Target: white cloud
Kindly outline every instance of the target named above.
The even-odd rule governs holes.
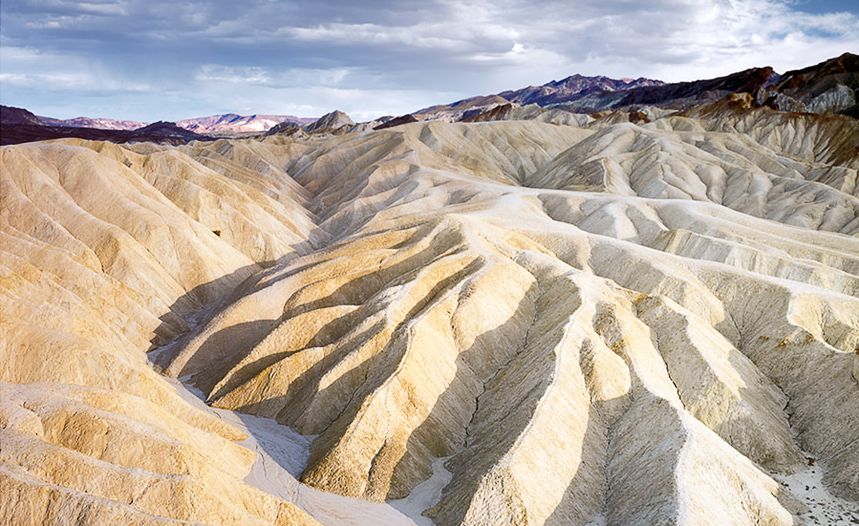
[[[398,27],[386,27],[368,23],[362,24],[347,24],[337,23],[310,27],[286,27],[277,31],[276,35],[290,37],[300,41],[321,42],[331,42],[343,44],[383,45],[404,45],[413,47],[446,50],[455,50],[461,47],[467,41],[450,36],[437,25],[427,24],[417,24],[412,26]]]
[[[843,13],[815,14],[793,11],[785,3],[772,0],[736,0],[729,2],[714,4],[706,11],[707,15],[692,19],[690,24],[678,28],[666,35],[664,41],[671,48],[684,50],[690,58],[678,64],[659,62],[651,65],[649,75],[673,81],[718,76],[749,67],[771,65],[780,71],[806,66],[840,54],[846,51],[859,49],[859,19],[855,14]]]
[[[537,3],[531,2],[444,2],[444,19],[388,26],[370,23],[339,23],[282,27],[264,37],[315,43],[371,47],[388,54],[401,47],[432,50],[438,53],[432,62],[477,64],[484,68],[521,67],[529,74],[536,71],[555,78],[576,72],[620,76],[650,76],[672,81],[718,76],[746,67],[772,65],[782,71],[816,62],[859,47],[859,17],[854,13],[809,13],[793,10],[788,0],[653,0],[645,4],[599,0],[586,0],[578,2]],[[486,80],[520,78],[520,72],[494,71],[485,76]],[[540,78],[531,78],[531,84],[544,81]]]
[[[646,2],[599,0],[510,0],[476,1],[452,0],[348,2],[322,6],[313,0],[179,2],[163,0],[126,0],[118,1],[24,0],[4,3],[0,56],[3,101],[20,105],[60,107],[63,100],[69,113],[78,114],[83,106],[102,104],[99,114],[110,115],[122,107],[131,113],[115,116],[147,120],[236,111],[317,115],[338,107],[359,118],[402,113],[438,103],[546,82],[576,73],[622,77],[646,76],[671,81],[715,77],[753,66],[773,65],[779,71],[805,66],[859,48],[859,7],[851,12],[808,13],[795,10],[795,0],[650,0]]]
[[[203,64],[193,79],[204,83],[213,82],[219,82],[235,84],[249,84],[272,87],[340,86],[344,81],[354,71],[347,68],[317,69],[307,68],[291,68],[283,70],[276,70],[260,67],[235,67],[217,64]]]
[[[81,11],[94,14],[114,16],[123,16],[128,14],[126,7],[127,3],[122,1],[109,1],[107,2],[75,2],[74,5]]]
[[[214,64],[203,64],[195,77],[196,80],[204,82],[248,83],[251,84],[264,84],[270,82],[270,78],[267,73],[263,68],[253,67],[232,67]]]
[[[66,53],[46,52],[32,47],[5,45],[0,48],[0,79],[7,88],[17,87],[48,91],[54,94],[65,91],[74,91],[92,93],[115,92],[120,91],[142,93],[149,93],[154,90],[151,84],[113,74],[98,64],[88,61],[82,57]]]

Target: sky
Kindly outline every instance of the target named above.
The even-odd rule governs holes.
[[[430,105],[542,83],[575,74],[657,78],[668,82],[712,78],[750,67],[770,65],[780,72],[817,63],[849,51],[859,54],[859,0],[495,0],[491,1],[419,0],[334,1],[312,0],[224,0],[183,2],[170,0],[3,0],[0,4],[0,103],[28,108],[36,114],[66,119],[81,115],[146,121],[171,120],[229,112],[245,114],[286,114],[315,117],[339,108],[357,120],[408,113]]]

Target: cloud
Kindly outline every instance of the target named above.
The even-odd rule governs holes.
[[[44,52],[32,47],[2,46],[0,50],[0,80],[6,90],[20,88],[50,92],[55,97],[57,93],[76,92],[94,94],[123,91],[146,94],[152,91],[152,85],[119,76],[111,76],[110,72],[75,55],[55,52]]]
[[[97,78],[87,74],[66,73],[48,74],[30,74],[0,73],[0,81],[8,87],[22,87],[30,89],[37,89],[49,91],[55,94],[73,90],[84,93],[101,94],[119,91],[123,92],[148,93],[153,90],[150,85]]]
[[[714,77],[752,66],[772,65],[781,71],[808,65],[859,47],[859,10],[816,0],[813,10],[798,0],[651,0],[646,3],[628,0],[505,0],[469,2],[452,0],[351,1],[271,0],[184,2],[161,0],[129,0],[115,1],[23,0],[0,3],[2,49],[0,55],[3,102],[76,114],[99,103],[98,92],[103,92],[99,114],[146,120],[187,116],[189,111],[232,111],[279,112],[288,109],[324,112],[336,107],[354,114],[398,114],[432,104],[544,82],[577,73],[621,77],[644,76],[672,81]]]
[[[276,33],[301,41],[378,46],[402,45],[414,47],[443,50],[454,50],[460,48],[466,41],[446,36],[438,27],[419,25],[407,27],[385,27],[374,24],[331,24],[312,27],[291,27],[282,29]]]
[[[270,82],[270,78],[267,72],[263,68],[255,67],[246,67],[242,68],[232,67],[214,64],[204,64],[196,76],[195,80],[206,82],[223,82],[237,84],[266,84]]]
[[[292,87],[331,87],[341,85],[352,72],[349,68],[316,69],[300,68],[292,68],[284,70],[273,70],[261,67],[235,67],[218,64],[203,64],[193,79],[205,83],[211,82],[265,86],[277,88]]]

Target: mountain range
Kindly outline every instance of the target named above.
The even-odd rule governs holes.
[[[71,137],[92,140],[108,141],[120,143],[133,142],[148,142],[174,144],[182,144],[195,140],[213,140],[214,137],[199,134],[177,126],[173,123],[161,121],[133,129],[76,127],[69,125],[46,125],[43,117],[39,117],[25,109],[6,106],[0,106],[0,144],[4,145]],[[91,122],[84,117],[71,120],[83,123]]]
[[[622,109],[634,109],[644,106],[681,110],[720,99],[732,93],[752,92],[758,105],[767,105],[781,110],[803,112],[833,112],[855,115],[857,111],[856,93],[859,89],[859,55],[845,53],[840,56],[800,70],[789,71],[780,76],[770,67],[752,68],[717,78],[685,82],[667,83],[646,78],[618,80],[600,76],[591,77],[576,75],[542,85],[501,92],[494,95],[472,97],[451,103],[433,106],[413,113],[418,119],[459,118],[467,111],[490,108],[507,103],[522,105],[534,104],[546,108],[554,108],[579,113],[593,113]]]
[[[146,126],[147,123],[143,122],[127,120],[120,120],[105,118],[76,117],[69,119],[58,119],[42,116],[37,116],[39,123],[49,126],[62,127],[85,128],[90,128],[112,130],[134,130]]]
[[[307,118],[288,115],[240,115],[233,113],[222,114],[181,120],[175,122],[178,126],[194,132],[206,134],[215,134],[253,132],[265,132],[277,124],[286,123],[294,123],[300,125],[308,124],[314,122],[316,118]]]
[[[592,93],[605,93],[634,90],[638,88],[664,85],[665,83],[658,80],[642,78],[634,79],[613,79],[603,76],[594,76],[590,77],[576,74],[559,81],[553,81],[540,86],[530,86],[522,89],[500,92],[498,95],[506,100],[520,104],[526,104],[535,103],[541,106],[547,106],[580,98]]]
[[[755,106],[768,106],[781,111],[831,113],[859,116],[856,94],[859,89],[859,55],[845,53],[838,57],[801,69],[779,74],[770,67],[752,68],[717,78],[685,82],[669,83],[647,78],[615,79],[603,76],[585,76],[577,74],[541,85],[468,98],[451,103],[435,105],[400,117],[386,116],[370,122],[356,125],[346,116],[347,122],[337,117],[343,112],[333,112],[325,118],[338,118],[337,126],[329,126],[325,120],[319,125],[312,124],[318,119],[283,115],[242,115],[231,113],[180,120],[174,125],[194,133],[189,134],[173,131],[166,140],[199,140],[205,137],[287,133],[303,130],[312,133],[325,129],[368,129],[394,126],[414,121],[441,120],[452,122],[526,118],[558,123],[584,119],[566,114],[597,114],[619,110],[640,114],[642,119],[661,110],[681,111],[718,100],[730,94],[751,93]],[[145,127],[143,122],[84,117],[58,119],[33,115],[12,115],[14,108],[3,107],[4,144],[59,137],[73,136],[121,141],[133,140],[128,132]],[[92,130],[111,130],[117,134]],[[21,125],[28,129],[12,129]],[[150,135],[150,141],[158,137]]]
[[[286,122],[303,125],[315,122],[315,118],[298,117],[290,115],[241,115],[232,113],[214,115],[180,120],[175,123],[178,127],[203,135],[207,134],[214,135],[263,132],[278,124]],[[150,123],[128,120],[119,120],[107,118],[94,118],[81,116],[69,119],[60,119],[36,115],[29,112],[30,116],[24,117],[13,117],[9,115],[3,118],[9,124],[16,119],[22,124],[63,128],[85,128],[103,130],[133,131],[144,127]]]

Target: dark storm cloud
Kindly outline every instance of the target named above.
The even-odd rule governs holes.
[[[338,106],[362,119],[385,113],[401,113],[437,102],[557,79],[573,73],[642,76],[676,80],[713,76],[756,65],[773,65],[781,70],[807,64],[859,48],[859,18],[837,1],[830,11],[817,2],[812,13],[795,0],[770,0],[532,1],[467,2],[445,1],[395,2],[243,1],[179,2],[136,0],[74,2],[63,0],[3,1],[0,23],[0,97],[4,103],[24,105],[43,113],[66,117],[82,113],[150,120],[228,111],[294,113],[314,116]]]

